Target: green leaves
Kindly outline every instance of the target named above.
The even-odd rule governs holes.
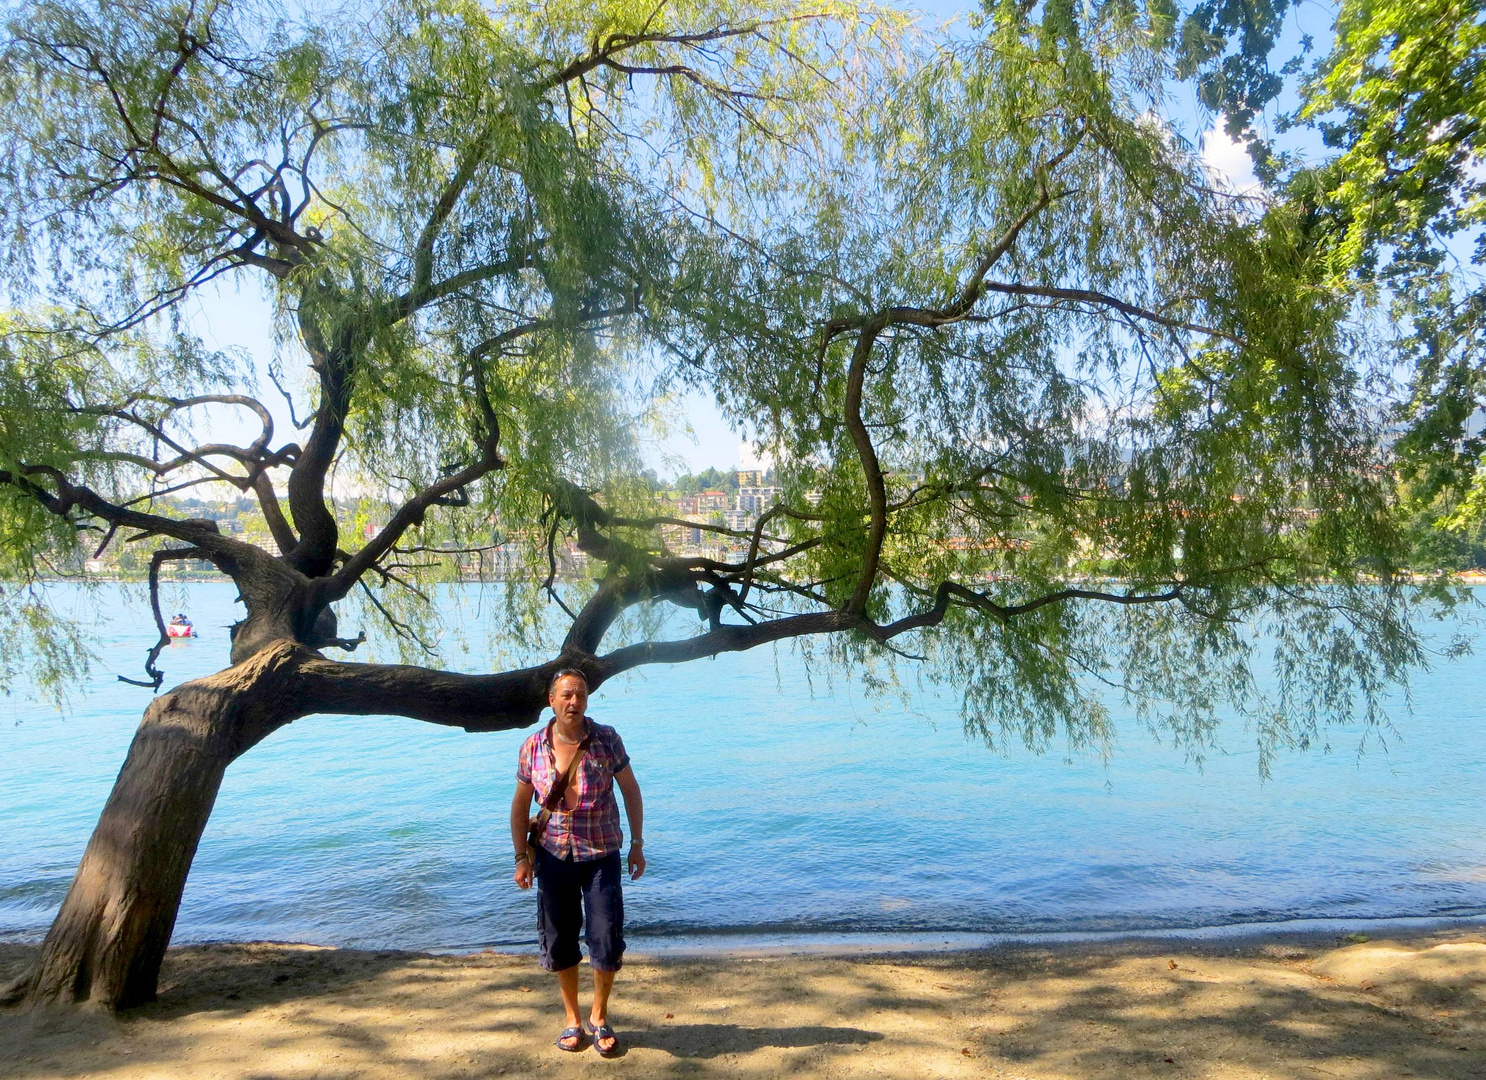
[[[1479,521],[1479,501],[1472,495],[1482,450],[1467,424],[1482,402],[1479,348],[1482,304],[1483,183],[1478,166],[1486,107],[1486,36],[1477,5],[1447,2],[1400,4],[1367,0],[1341,5],[1332,48],[1307,81],[1300,117],[1317,128],[1336,154],[1312,170],[1298,172],[1288,183],[1288,195],[1308,216],[1307,225],[1337,281],[1355,281],[1391,316],[1397,360],[1410,370],[1410,394],[1397,410],[1405,430],[1395,447],[1406,500],[1448,527],[1470,528]]]
[[[880,567],[864,613],[878,627],[926,613],[943,581],[972,587],[990,606],[950,607],[938,627],[885,646],[865,634],[840,654],[882,660],[895,648],[930,658],[933,673],[963,691],[968,725],[996,741],[1015,733],[1040,746],[1059,732],[1076,746],[1101,746],[1109,731],[1095,690],[1101,679],[1123,689],[1159,729],[1198,751],[1224,709],[1260,717],[1266,754],[1301,729],[1346,715],[1421,658],[1404,621],[1408,590],[1367,591],[1398,573],[1406,546],[1377,469],[1378,427],[1346,320],[1348,306],[1295,209],[1234,201],[1211,190],[1199,161],[1151,116],[1154,59],[1127,12],[1109,10],[1093,18],[1050,7],[1039,22],[1000,7],[987,16],[984,40],[941,50],[895,84],[885,105],[857,118],[860,131],[783,232],[758,232],[711,271],[731,303],[703,359],[734,417],[747,420],[775,461],[790,506],[809,513],[784,526],[789,540],[821,539],[797,564],[827,605],[846,605],[871,550],[872,467],[849,438],[849,376],[869,327],[886,326],[869,344],[862,412],[881,470],[888,511]],[[1275,635],[1336,634],[1336,664],[1324,671],[1296,651],[1278,698],[1255,689],[1253,627],[1264,618]],[[1330,622],[1328,589],[1399,628],[1369,644],[1362,620]],[[1174,588],[1176,601],[1144,606]]]
[[[1318,123],[1328,144],[1342,151],[1328,166],[1330,198],[1346,209],[1347,221],[1339,236],[1335,256],[1342,269],[1371,264],[1389,247],[1397,248],[1396,262],[1422,261],[1437,266],[1444,255],[1440,240],[1482,223],[1482,180],[1472,172],[1486,120],[1486,32],[1474,5],[1453,0],[1408,4],[1367,1],[1343,4],[1337,21],[1335,46],[1312,80],[1302,116]]]
[[[39,409],[0,432],[13,569],[78,543],[40,497],[85,480],[116,500],[148,499],[157,480],[216,480],[259,497],[271,519],[287,485],[282,560],[224,545],[217,565],[270,583],[246,592],[256,635],[297,633],[348,592],[402,634],[408,660],[421,655],[434,609],[420,586],[448,574],[450,550],[498,544],[529,576],[503,592],[506,642],[556,650],[566,630],[539,602],[546,592],[589,603],[584,640],[660,630],[648,599],[689,607],[718,634],[705,649],[844,628],[827,649],[886,687],[900,646],[964,692],[967,723],[982,735],[1103,748],[1111,731],[1095,683],[1120,686],[1158,729],[1200,751],[1221,709],[1264,714],[1269,746],[1361,705],[1368,720],[1385,684],[1420,659],[1396,576],[1404,543],[1377,471],[1377,428],[1315,206],[1249,203],[1213,192],[1199,161],[1158,119],[1177,11],[1125,3],[989,6],[977,38],[938,47],[906,34],[897,15],[833,4],[564,2],[503,8],[453,0],[403,0],[350,25],[299,25],[253,5],[26,6],[12,25],[4,80],[14,99],[0,197],[18,331],[6,337],[0,394],[37,381]],[[747,564],[664,551],[654,486],[641,480],[641,444],[670,390],[701,387],[772,456],[785,495]],[[188,438],[186,394],[242,388],[252,379],[191,339],[182,305],[211,280],[268,292],[289,366],[301,360],[315,415],[303,436],[207,449]],[[1192,70],[1224,74],[1213,101],[1255,103],[1270,93],[1257,52],[1284,7],[1202,7],[1187,23]],[[1255,689],[1254,628],[1281,639],[1279,693]],[[552,583],[570,533],[587,550],[593,582]],[[1234,68],[1219,44],[1240,23],[1255,31]],[[1301,652],[1306,635],[1327,640],[1325,670]]]

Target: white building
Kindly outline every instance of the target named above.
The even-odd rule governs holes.
[[[782,487],[767,485],[740,487],[736,501],[736,510],[758,515],[776,504],[782,494]]]

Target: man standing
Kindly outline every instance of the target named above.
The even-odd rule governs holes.
[[[620,852],[623,842],[614,785],[622,791],[632,839],[627,862],[633,880],[644,874],[642,797],[623,743],[614,729],[587,718],[588,683],[581,671],[566,668],[555,673],[548,687],[554,719],[524,742],[519,753],[516,788],[511,809],[511,828],[516,860],[514,880],[521,889],[530,889],[535,874],[538,890],[537,919],[542,967],[556,973],[567,1025],[555,1043],[565,1051],[581,1051],[585,1031],[591,1034],[598,1054],[611,1057],[618,1045],[607,1016],[608,998],[624,952]],[[580,1015],[578,1001],[579,930],[586,924],[585,937],[594,978],[594,1000],[586,1023]],[[550,814],[534,850],[527,845],[533,797]]]

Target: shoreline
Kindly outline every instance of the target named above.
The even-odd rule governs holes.
[[[628,950],[638,955],[680,958],[737,958],[751,956],[801,956],[842,957],[986,952],[1022,948],[1049,948],[1112,945],[1128,940],[1179,946],[1208,942],[1227,946],[1289,942],[1326,942],[1351,935],[1407,937],[1459,930],[1486,930],[1486,914],[1362,917],[1298,917],[1293,919],[1183,927],[1127,928],[1107,930],[1014,931],[1000,932],[962,931],[826,931],[815,933],[756,931],[739,929],[659,935],[627,933]],[[427,948],[418,952],[439,957],[493,952],[521,956],[535,954],[536,942],[489,941]]]
[[[978,950],[859,954],[655,955],[632,949],[617,983],[612,1015],[626,1051],[617,1062],[551,1047],[563,1017],[551,981],[528,956],[494,951],[453,955],[257,943],[173,947],[166,956],[158,1002],[113,1017],[88,1010],[0,1013],[0,1077],[33,1080],[102,1076],[117,1080],[206,1075],[232,1080],[276,1080],[586,1076],[617,1068],[645,1077],[791,1076],[811,1080],[952,1077],[1045,1080],[1194,1076],[1214,1080],[1335,1077],[1364,1080],[1411,1076],[1464,1080],[1486,1076],[1486,926],[1397,927],[1387,939],[1352,942],[1319,932],[1180,940],[1152,938],[1004,945]],[[17,974],[38,946],[0,944],[0,981]]]
[[[627,933],[628,954],[658,959],[737,958],[783,956],[825,957],[924,956],[1040,948],[1050,949],[1116,946],[1129,941],[1181,948],[1210,944],[1222,947],[1243,947],[1273,944],[1322,944],[1347,939],[1368,940],[1382,936],[1402,940],[1454,931],[1486,931],[1486,914],[1353,917],[1303,916],[1288,919],[1203,925],[1033,931],[807,931],[743,927],[664,934]],[[171,949],[247,946],[277,946],[416,956],[454,957],[487,954],[527,957],[537,954],[536,939],[482,941],[422,947],[360,945],[302,939],[240,938],[203,938],[172,941]],[[0,948],[38,946],[45,932],[12,937],[0,929]]]

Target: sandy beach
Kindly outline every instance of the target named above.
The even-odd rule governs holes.
[[[1486,1077],[1486,935],[1475,927],[1404,939],[1353,943],[1292,938],[1206,945],[1136,942],[983,952],[846,957],[787,955],[659,959],[634,956],[621,976],[614,1013],[626,1050],[617,1060],[560,1052],[550,1045],[562,1021],[550,981],[529,957],[489,953],[451,957],[271,944],[228,944],[170,950],[157,1003],[121,1015],[0,1012],[0,1077],[108,1077],[123,1080],[180,1076],[267,1080],[595,1075],[613,1071],[642,1077],[1000,1078],[1476,1078]],[[0,946],[0,978],[19,972],[34,946]]]

